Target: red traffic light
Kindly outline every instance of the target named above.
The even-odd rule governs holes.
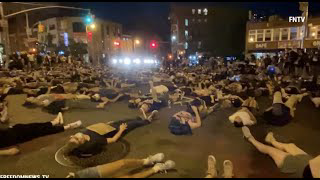
[[[157,43],[155,41],[151,41],[150,45],[152,49],[153,48],[156,48],[157,47]]]
[[[116,41],[114,43],[115,46],[120,46],[120,42]]]

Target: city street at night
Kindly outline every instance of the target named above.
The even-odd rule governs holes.
[[[0,2],[0,178],[320,178],[320,74],[320,2],[306,2]]]

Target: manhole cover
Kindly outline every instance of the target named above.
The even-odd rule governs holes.
[[[104,148],[102,152],[98,154],[91,157],[85,158],[80,158],[76,156],[72,155],[69,155],[65,154],[65,150],[66,146],[64,146],[57,151],[55,155],[55,160],[60,164],[67,167],[78,167],[82,168],[91,167],[116,161],[122,159],[129,153],[130,147],[128,142],[124,140],[123,140],[118,141],[118,142],[110,144]]]

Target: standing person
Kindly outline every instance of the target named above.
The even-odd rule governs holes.
[[[34,54],[29,53],[27,56],[29,60],[29,64],[30,70],[33,70],[35,62],[35,59]]]
[[[313,75],[313,79],[316,81],[319,74],[320,68],[320,56],[319,49],[317,50],[313,53],[312,58],[310,62],[312,75]]]
[[[293,75],[295,70],[295,63],[299,62],[298,61],[299,55],[296,51],[295,53],[295,50],[291,49],[291,51],[289,53],[289,58],[288,56],[289,60],[288,58],[289,66],[289,74]]]
[[[70,54],[68,57],[68,64],[72,64],[72,56]]]

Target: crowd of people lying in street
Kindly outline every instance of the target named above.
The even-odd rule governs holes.
[[[236,127],[241,127],[245,138],[261,152],[270,155],[281,172],[292,173],[297,177],[320,177],[320,157],[314,158],[293,144],[286,144],[278,142],[270,131],[265,141],[275,147],[268,146],[259,142],[252,136],[248,127],[256,124],[259,115],[268,123],[275,126],[284,126],[291,122],[295,115],[296,105],[305,97],[309,97],[317,109],[320,104],[320,81],[318,77],[318,70],[320,66],[320,56],[312,56],[312,63],[309,70],[305,71],[307,65],[300,71],[300,66],[293,70],[290,64],[281,66],[283,62],[290,62],[291,58],[295,58],[299,62],[304,61],[305,53],[301,51],[296,54],[293,50],[285,56],[269,61],[269,57],[259,62],[252,57],[247,63],[230,62],[226,63],[213,63],[212,68],[202,66],[192,67],[178,67],[170,71],[162,68],[150,70],[121,72],[114,68],[102,67],[95,67],[78,63],[58,64],[54,66],[43,66],[28,72],[21,70],[0,71],[0,79],[1,123],[9,123],[7,95],[27,94],[23,107],[38,107],[51,114],[57,114],[56,118],[50,122],[44,123],[18,124],[0,131],[0,155],[15,155],[20,152],[15,145],[43,136],[81,127],[81,120],[65,126],[62,112],[75,110],[79,102],[83,101],[86,108],[96,108],[103,109],[112,103],[123,101],[128,103],[128,107],[138,111],[140,116],[112,122],[103,122],[91,125],[70,137],[66,144],[67,152],[82,158],[90,157],[100,153],[104,146],[117,141],[129,132],[137,128],[148,125],[158,118],[158,111],[163,108],[179,105],[185,105],[186,109],[175,113],[171,118],[168,126],[169,132],[175,135],[192,135],[193,131],[202,126],[202,121],[212,113],[222,108],[234,107],[238,109],[227,119]],[[163,152],[145,159],[125,159],[111,163],[90,168],[74,173],[70,173],[68,177],[110,177],[111,173],[123,168],[156,164],[150,169],[134,175],[128,175],[123,177],[147,177],[158,172],[173,169],[176,165],[171,159],[163,163],[164,157]],[[209,155],[208,160],[207,178],[217,177],[215,156]],[[256,99],[262,96],[273,98],[270,107],[264,110],[260,109]],[[229,159],[224,162],[224,177],[233,177],[233,164]],[[150,90],[146,93],[141,93],[140,86],[148,86]]]

